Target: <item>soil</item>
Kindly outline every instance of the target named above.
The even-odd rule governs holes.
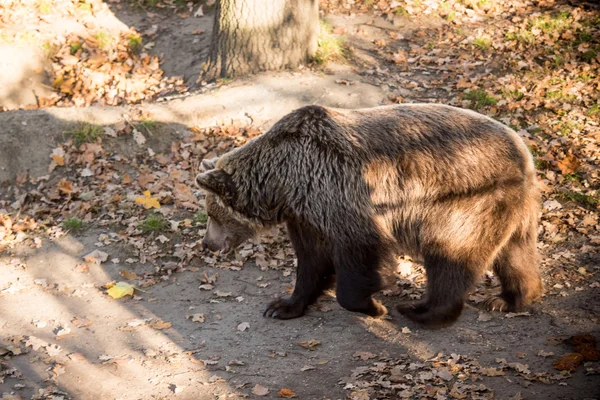
[[[387,319],[377,320],[343,310],[329,292],[300,319],[281,321],[262,318],[263,307],[275,297],[287,293],[295,275],[247,262],[238,270],[217,268],[195,258],[184,272],[178,272],[144,291],[115,301],[99,288],[109,281],[122,279],[119,271],[125,269],[140,274],[156,268],[150,264],[126,263],[132,250],[124,245],[99,246],[101,234],[118,233],[117,228],[93,226],[83,231],[69,234],[57,240],[44,240],[38,248],[20,245],[0,257],[0,349],[8,346],[7,337],[32,337],[60,347],[51,367],[42,360],[49,355],[35,348],[26,354],[6,356],[5,364],[20,372],[0,380],[1,399],[32,398],[115,399],[226,399],[241,396],[258,399],[256,384],[270,390],[263,398],[277,398],[279,390],[289,387],[299,399],[346,399],[355,369],[373,364],[373,359],[362,360],[357,351],[392,360],[407,354],[412,363],[424,363],[439,355],[447,360],[453,354],[475,359],[484,367],[497,367],[504,362],[526,364],[532,373],[560,374],[552,365],[557,358],[572,351],[564,338],[589,332],[600,339],[598,286],[547,296],[521,317],[494,313],[483,319],[480,307],[471,301],[457,324],[444,330],[425,330],[413,325],[393,311]],[[309,103],[348,108],[368,107],[386,103],[389,93],[411,95],[408,90],[381,84],[376,75],[359,75],[348,64],[332,64],[322,71],[276,72],[240,79],[208,92],[150,104],[122,107],[58,108],[0,113],[0,182],[14,180],[26,169],[32,177],[46,175],[51,151],[64,140],[63,132],[83,121],[109,127],[123,121],[126,113],[147,112],[158,123],[146,145],[157,153],[169,148],[172,142],[190,134],[189,126],[210,126],[225,119],[241,119],[265,130],[288,111]],[[183,75],[192,89],[206,56],[212,24],[210,11],[205,17],[183,19],[173,13],[159,13],[150,18],[144,10],[124,4],[110,8],[115,18],[141,32],[159,25],[153,51],[164,56],[163,68],[167,75]],[[585,371],[598,365],[587,361],[566,379],[545,384],[508,369],[504,376],[480,376],[475,384],[484,384],[498,399],[600,399],[600,378]],[[357,63],[368,61],[377,32],[392,29],[407,36],[415,26],[372,17],[345,18],[331,15],[331,23],[349,30],[368,26],[370,40],[353,42]],[[83,257],[98,248],[110,255],[110,260],[82,272],[77,269]],[[203,274],[220,274],[215,287],[230,297],[199,289]],[[395,294],[378,296],[391,311],[401,298]],[[581,265],[598,265],[598,257],[582,255]],[[116,144],[112,154],[131,154],[129,146]],[[314,339],[321,343],[310,351],[297,343]],[[412,98],[422,101],[437,94],[418,92]],[[170,327],[153,326],[146,319],[172,323]],[[205,314],[202,324],[186,317],[193,314]],[[54,394],[42,394],[49,385],[58,387]],[[559,249],[542,249],[546,258]],[[91,324],[78,327],[85,318]],[[540,350],[555,356],[539,356]],[[199,28],[205,33],[192,35]]]

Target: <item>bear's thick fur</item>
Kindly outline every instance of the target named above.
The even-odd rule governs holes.
[[[427,276],[427,294],[425,300],[413,305],[400,305],[398,310],[413,321],[431,328],[451,325],[460,315],[465,297],[487,268],[491,267],[502,283],[502,292],[485,303],[490,310],[516,311],[541,297],[542,289],[536,254],[537,224],[540,200],[532,157],[525,145],[515,132],[498,122],[474,112],[443,105],[423,104],[405,104],[368,109],[346,110],[309,106],[294,111],[277,122],[268,132],[219,158],[202,162],[206,171],[197,176],[198,185],[207,190],[206,205],[210,220],[203,243],[211,249],[228,251],[264,228],[285,222],[298,259],[296,286],[292,295],[272,302],[265,311],[266,316],[284,319],[299,317],[321,293],[335,275],[337,300],[342,307],[374,316],[386,314],[386,308],[371,296],[384,286],[386,272],[395,269],[397,254],[407,254],[423,261]]]

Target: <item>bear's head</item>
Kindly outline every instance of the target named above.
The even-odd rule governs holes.
[[[257,226],[253,221],[245,217],[234,209],[237,193],[237,188],[230,174],[221,168],[217,167],[217,159],[202,160],[201,167],[201,173],[196,176],[196,184],[207,192],[205,199],[206,211],[208,215],[207,230],[202,242],[203,247],[226,254],[248,239],[254,236],[257,231]]]

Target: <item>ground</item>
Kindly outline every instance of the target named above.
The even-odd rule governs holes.
[[[321,39],[321,48],[332,48],[331,60],[295,71],[272,72],[209,84],[198,78],[208,50],[213,8],[205,3],[200,17],[198,2],[33,0],[7,3],[0,20],[8,27],[0,36],[5,63],[0,78],[0,187],[0,389],[3,399],[222,399],[235,398],[372,399],[399,398],[600,399],[599,367],[595,339],[600,338],[600,240],[598,215],[600,59],[599,10],[594,4],[545,1],[322,1],[319,5],[329,33]],[[543,300],[521,314],[489,313],[480,306],[484,296],[499,290],[497,280],[490,272],[471,295],[465,312],[455,326],[440,330],[422,330],[394,312],[381,321],[343,310],[329,291],[301,318],[282,322],[261,317],[268,301],[293,289],[295,258],[283,228],[271,231],[225,258],[202,251],[199,244],[204,232],[203,194],[192,185],[193,176],[202,158],[220,154],[261,133],[288,112],[307,103],[355,109],[397,102],[438,102],[476,109],[513,127],[532,149],[544,194],[539,243],[546,293]],[[425,282],[420,265],[400,259],[396,283],[377,296],[393,311],[395,303],[421,298]],[[104,80],[107,88],[87,82],[90,76]],[[22,26],[36,27],[25,36]],[[115,43],[102,46],[107,36]]]

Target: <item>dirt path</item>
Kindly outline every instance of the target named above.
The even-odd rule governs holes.
[[[540,245],[547,296],[524,314],[487,313],[478,305],[486,294],[498,290],[498,282],[490,273],[473,294],[463,315],[454,327],[438,331],[422,330],[395,313],[380,321],[342,310],[329,292],[303,318],[287,321],[264,319],[261,310],[271,299],[293,289],[295,259],[284,230],[275,231],[241,248],[233,258],[219,259],[198,249],[204,227],[201,195],[190,182],[199,158],[224,151],[265,130],[288,111],[309,103],[348,108],[369,107],[393,101],[438,101],[465,106],[471,103],[456,93],[456,81],[468,86],[499,72],[486,63],[447,55],[448,23],[441,19],[411,19],[402,6],[391,14],[338,12],[327,17],[331,25],[353,47],[352,64],[330,64],[323,69],[263,74],[183,98],[140,105],[113,107],[54,108],[0,113],[0,202],[0,365],[1,399],[191,399],[274,398],[296,395],[300,399],[468,398],[479,399],[600,399],[599,362],[586,360],[571,373],[554,369],[554,362],[575,350],[569,338],[586,334],[600,338],[599,251],[598,214],[592,203],[567,201],[556,192],[546,192]],[[106,14],[141,32],[151,30],[155,54],[164,54],[166,76],[183,75],[187,84],[194,89],[200,63],[204,60],[211,18],[182,17],[175,12],[147,11],[114,1]],[[423,295],[424,280],[421,268],[406,260],[400,264],[396,284],[378,296],[388,307]],[[595,198],[597,158],[580,156],[579,181],[568,184]],[[97,125],[104,132],[99,142],[75,146],[66,131],[80,129],[82,123]],[[547,131],[529,139],[554,157],[565,157],[557,149],[565,143]],[[123,281],[137,287],[134,295],[116,299],[107,294],[107,284]],[[543,182],[558,188],[567,183],[561,166],[542,171]],[[160,210],[146,210],[135,202],[145,189],[161,204]],[[512,123],[526,123],[520,111],[496,116]],[[465,30],[477,30],[483,24],[466,11]],[[584,144],[597,124],[588,118],[581,129]],[[424,52],[434,30],[441,40]],[[574,139],[567,145],[579,149],[582,142]],[[455,76],[463,68],[471,72]]]

